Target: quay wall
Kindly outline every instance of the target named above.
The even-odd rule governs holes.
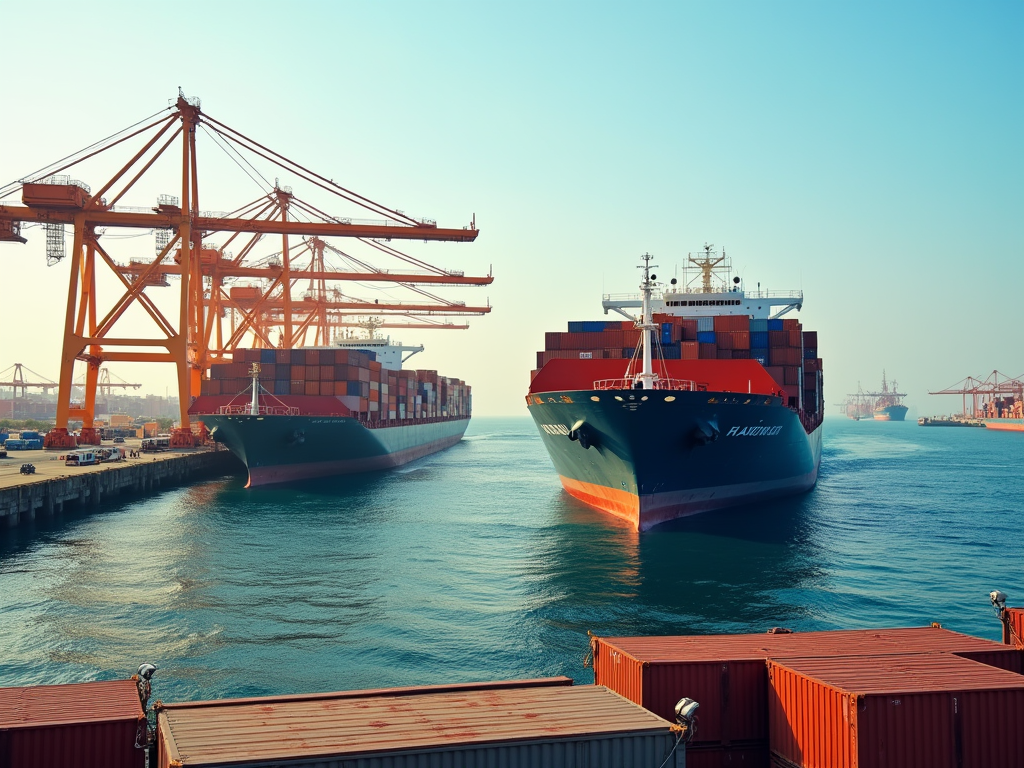
[[[178,485],[197,479],[240,471],[245,467],[228,451],[204,451],[159,456],[155,460],[124,464],[104,464],[94,471],[51,477],[23,476],[23,481],[0,487],[0,527],[13,528],[37,519],[63,513],[66,504],[78,505],[82,509],[97,507],[104,501],[125,493],[142,494],[154,492],[160,488]]]

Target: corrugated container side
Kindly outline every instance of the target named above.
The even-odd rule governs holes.
[[[57,766],[72,766],[76,768],[142,768],[145,763],[145,751],[134,747],[138,730],[139,721],[116,721],[0,731],[0,765],[12,768],[53,768]]]
[[[1017,653],[1009,653],[997,650],[991,651],[968,651],[956,652],[955,655],[990,666],[1020,674],[1024,673],[1024,655]]]
[[[1007,619],[1009,626],[1011,637],[1011,643],[1018,649],[1024,650],[1024,607],[1007,608]]]
[[[726,744],[745,741],[763,741],[767,734],[766,687],[765,666],[762,660],[721,662],[717,661],[668,663],[648,665],[602,643],[595,637],[594,650],[595,684],[604,685],[666,720],[674,721],[674,706],[682,697],[690,697],[700,704],[700,721],[694,744]]]
[[[769,738],[772,753],[804,768],[858,768],[855,745],[850,734],[851,717],[856,719],[856,701],[835,690],[774,663],[769,662],[768,674],[770,687],[768,692]]]
[[[868,695],[858,701],[856,721],[848,732],[848,738],[855,744],[860,766],[876,766],[880,768],[955,768],[955,753],[953,710],[950,694],[943,692],[920,693],[887,695]]]
[[[769,768],[771,764],[768,742],[766,740],[760,744],[743,746],[699,745],[689,744],[686,748],[686,768]]]
[[[1004,765],[1016,768],[1024,767],[1024,691],[1018,690],[965,692],[956,704],[961,718],[960,729],[962,736],[961,755],[963,768],[979,768]]]

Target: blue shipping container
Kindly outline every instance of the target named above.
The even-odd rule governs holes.
[[[769,336],[767,331],[751,331],[750,336],[750,344],[751,348],[762,349],[767,349],[769,346]]]
[[[813,359],[817,358],[817,353],[816,349],[804,348],[804,359]]]
[[[362,396],[361,383],[357,380],[349,380],[347,383],[347,394],[350,396],[354,396],[358,397]]]
[[[696,335],[697,335],[697,341],[700,343],[708,343],[712,344],[716,343],[716,336],[714,331],[698,331]]]
[[[38,432],[33,430],[22,430],[20,433],[20,439],[24,440],[41,439],[42,435]]]
[[[767,366],[769,363],[769,354],[768,349],[756,348],[752,348],[750,351],[750,357],[758,362],[763,366]]]
[[[681,359],[681,352],[679,343],[664,345],[663,352],[664,359],[669,360],[676,360]]]
[[[768,332],[768,319],[751,319],[749,330],[752,332]]]
[[[290,380],[275,380],[274,385],[274,395],[290,395]]]
[[[585,323],[581,321],[570,321],[568,324],[568,333],[580,333],[584,332],[584,327]]]
[[[583,323],[583,332],[603,332],[605,323],[602,321],[587,321]]]
[[[771,319],[767,321],[768,325],[768,331],[783,331],[783,319]]]
[[[262,364],[271,364],[275,363],[275,349],[260,349],[260,358],[259,362]]]

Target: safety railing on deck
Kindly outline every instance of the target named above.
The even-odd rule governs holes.
[[[257,415],[288,415],[292,416],[299,415],[300,411],[298,407],[272,406],[266,406],[260,405],[257,409]],[[218,414],[223,415],[252,415],[250,405],[225,405],[218,408]]]
[[[652,382],[652,388],[656,390],[699,391],[706,391],[707,385],[698,383],[692,380],[664,379],[659,378]],[[594,381],[593,390],[632,389],[636,387],[637,381],[633,379],[620,378],[616,379],[604,379]]]

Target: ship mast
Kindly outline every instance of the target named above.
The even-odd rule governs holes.
[[[641,340],[643,353],[642,372],[635,378],[641,382],[641,388],[647,390],[653,389],[656,376],[653,371],[652,360],[652,341],[651,332],[657,329],[652,317],[651,299],[654,282],[656,275],[650,274],[651,266],[649,262],[653,257],[646,253],[641,257],[645,264],[639,267],[643,270],[643,278],[640,286],[642,293],[642,317],[640,322],[635,326],[642,331]]]
[[[259,412],[259,403],[258,399],[260,364],[255,362],[251,364],[250,375],[252,378],[252,394],[250,406],[250,415],[257,416]]]

